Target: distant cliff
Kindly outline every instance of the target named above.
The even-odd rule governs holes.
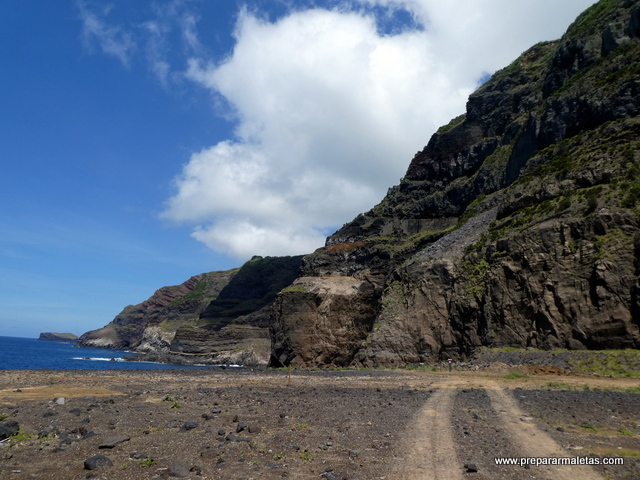
[[[212,272],[194,276],[181,285],[161,288],[151,297],[140,304],[127,307],[103,328],[84,333],[79,340],[80,346],[131,350],[148,354],[146,359],[182,363],[224,363],[267,364],[270,352],[269,331],[268,331],[270,307],[278,292],[287,286],[297,277],[302,256],[296,257],[255,257],[238,269],[221,272]]]
[[[581,349],[640,348],[640,1],[601,0],[578,17],[560,40],[534,45],[470,96],[465,113],[439,129],[410,163],[404,178],[370,211],[360,215],[327,239],[325,247],[304,258],[300,276],[273,302],[271,366],[293,365],[386,366],[467,357],[480,346],[498,346]]]
[[[237,272],[237,269],[223,272],[214,272],[197,275],[192,277],[180,285],[159,288],[149,299],[139,304],[128,306],[103,328],[85,333],[79,338],[79,346],[92,347],[122,349],[134,349],[138,351],[159,351],[168,350],[178,328],[186,323],[193,324],[197,323],[200,314],[219,294]]]
[[[52,341],[66,343],[75,343],[78,341],[78,337],[74,334],[70,333],[60,333],[44,332],[40,334],[38,340],[47,341]]]

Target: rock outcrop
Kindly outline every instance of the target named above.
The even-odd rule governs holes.
[[[275,299],[271,329],[271,365],[382,366],[465,358],[480,346],[588,349],[640,348],[640,1],[601,0],[579,16],[559,41],[536,44],[471,95],[465,113],[440,129],[410,163],[406,175],[375,208],[353,220],[327,239],[326,247],[304,258],[300,276]]]
[[[194,362],[254,365],[268,363],[270,353],[269,326],[271,306],[278,293],[289,286],[299,273],[302,256],[293,257],[255,257],[243,265],[220,293],[201,313],[198,322],[194,325],[185,324],[178,329],[170,346],[170,353],[181,356]]]
[[[201,312],[216,298],[237,272],[237,269],[223,272],[212,272],[194,276],[180,285],[160,288],[147,300],[139,304],[128,306],[103,328],[85,333],[79,339],[79,345],[83,347],[92,347],[135,350],[140,352],[149,351],[168,351],[176,331],[182,324],[196,324]]]
[[[270,352],[270,344],[268,327],[271,304],[279,291],[286,287],[297,277],[302,256],[294,257],[255,257],[238,269],[222,272],[212,272],[194,276],[181,285],[161,288],[149,299],[139,304],[127,307],[103,328],[85,333],[79,339],[79,346],[133,350],[139,353],[132,359],[159,361],[169,361],[173,363],[222,363],[267,364]]]
[[[40,333],[38,340],[47,341],[53,341],[63,343],[71,343],[75,344],[78,340],[78,336],[72,333],[60,333],[48,332]]]

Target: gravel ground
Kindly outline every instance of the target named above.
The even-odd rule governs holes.
[[[566,450],[574,455],[593,455],[601,458],[625,454],[625,466],[601,466],[596,469],[606,478],[617,478],[640,479],[640,395],[636,393],[584,389],[579,391],[531,390],[513,390],[513,394],[523,409],[531,416],[535,418],[541,428],[546,431]]]
[[[513,382],[489,372],[422,372],[397,370],[327,371],[294,371],[289,381],[287,371],[253,371],[247,370],[160,371],[0,371],[0,427],[18,423],[22,435],[3,441],[0,450],[0,479],[83,479],[128,480],[170,478],[213,479],[357,479],[436,478],[505,479],[562,478],[543,469],[494,465],[495,456],[523,457],[537,452],[534,442],[558,449],[557,456],[625,455],[625,465],[594,471],[596,476],[580,474],[580,478],[640,478],[640,394],[584,389],[558,391],[545,388],[553,377],[541,375]],[[565,384],[591,382],[601,388],[635,387],[640,381],[582,377],[575,379],[563,377]],[[530,447],[521,441],[525,427],[536,430]],[[576,472],[570,467],[560,467],[569,479]]]

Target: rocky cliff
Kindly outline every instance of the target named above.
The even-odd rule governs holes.
[[[578,17],[560,40],[534,45],[470,96],[465,113],[440,129],[410,163],[406,175],[377,206],[353,220],[327,239],[326,246],[303,259],[300,276],[275,299],[271,327],[271,365],[327,365],[386,366],[467,357],[480,346],[588,349],[640,348],[640,0],[601,0]]]
[[[216,298],[237,272],[237,269],[223,272],[212,272],[194,276],[180,285],[159,288],[149,299],[139,304],[128,306],[103,328],[87,332],[80,337],[79,345],[83,347],[92,347],[136,350],[141,351],[168,351],[177,329],[184,324],[196,324],[202,311]]]
[[[177,330],[170,347],[171,354],[185,356],[200,362],[209,360],[215,363],[230,363],[248,365],[267,364],[270,356],[269,323],[271,306],[277,294],[289,285],[298,276],[302,255],[293,257],[255,257],[245,263],[223,289],[215,300],[211,301],[201,313],[197,324],[184,324]]]
[[[80,346],[135,350],[144,353],[136,359],[180,363],[221,363],[266,364],[269,358],[270,346],[268,325],[271,304],[279,291],[286,287],[297,277],[302,256],[294,257],[255,257],[238,269],[222,272],[211,272],[195,276],[178,286],[164,287],[156,291],[153,296],[138,305],[128,306],[105,327],[85,333],[79,339]]]

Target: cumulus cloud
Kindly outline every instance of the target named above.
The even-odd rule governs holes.
[[[463,112],[466,99],[484,75],[506,65],[535,42],[559,37],[572,19],[591,2],[587,0],[513,2],[509,0],[366,0],[341,3],[333,9],[300,8],[270,22],[257,11],[242,10],[237,20],[234,49],[225,60],[218,63],[196,56],[189,59],[186,77],[204,87],[231,107],[236,126],[235,137],[194,154],[175,183],[177,192],[169,200],[163,217],[196,225],[193,237],[214,249],[243,259],[254,254],[275,255],[306,253],[322,245],[326,233],[376,204],[405,171],[414,153],[423,147],[437,127]],[[411,18],[407,28],[398,28],[398,18]]]
[[[216,105],[229,107],[221,113],[235,124],[234,137],[194,152],[175,182],[175,193],[168,201],[161,217],[194,226],[193,237],[215,250],[243,259],[255,254],[274,255],[306,253],[322,245],[327,234],[380,201],[387,189],[401,177],[414,153],[422,148],[436,128],[463,112],[467,97],[487,74],[507,65],[534,42],[558,38],[571,20],[593,0],[520,0],[322,0],[294,3],[276,16],[267,3],[251,0],[238,14],[232,49],[223,60],[211,60],[197,32],[200,19],[189,0],[174,0],[150,5],[151,18],[120,25],[109,24],[113,7],[88,0],[77,0],[86,48],[98,47],[127,67],[137,51],[165,90],[185,80],[210,90]]]
[[[386,189],[401,177],[411,156],[423,145],[436,126],[458,113],[476,80],[471,77],[457,84],[449,84],[443,70],[447,67],[429,51],[429,42],[419,30],[391,36],[379,36],[373,16],[315,9],[294,13],[273,24],[244,11],[239,18],[233,55],[219,66],[192,58],[186,76],[222,96],[233,108],[237,122],[236,137],[193,155],[177,182],[178,193],[170,199],[164,216],[178,221],[201,222],[193,236],[214,249],[235,255],[306,253],[322,245],[327,229],[332,229],[378,202]]]

